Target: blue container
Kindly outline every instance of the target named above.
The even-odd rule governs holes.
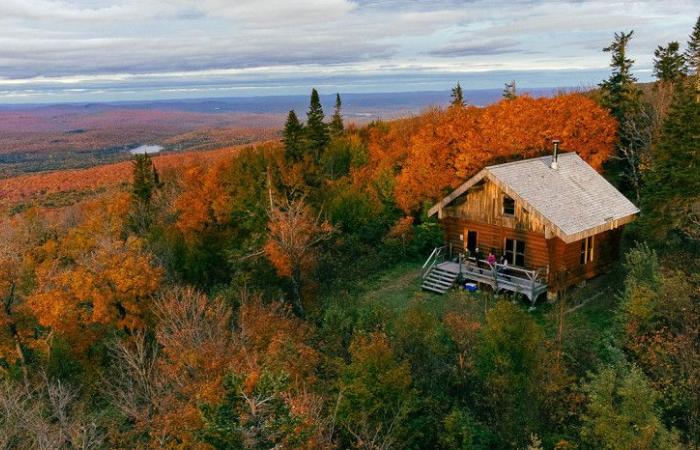
[[[474,283],[465,283],[464,288],[469,292],[476,292],[478,288],[476,284]]]

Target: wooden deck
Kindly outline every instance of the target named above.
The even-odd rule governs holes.
[[[497,293],[503,290],[521,294],[525,296],[534,304],[538,297],[547,291],[547,284],[542,282],[537,279],[537,272],[516,267],[510,267],[497,264],[492,266],[482,263],[478,264],[474,261],[466,261],[459,262],[447,261],[436,264],[436,267],[443,271],[453,273],[465,280],[488,285]]]

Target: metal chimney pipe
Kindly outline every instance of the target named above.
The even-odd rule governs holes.
[[[555,170],[558,169],[558,153],[559,145],[560,141],[556,139],[552,141],[553,145],[553,155],[551,165],[550,167]]]

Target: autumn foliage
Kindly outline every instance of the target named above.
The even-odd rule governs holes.
[[[203,231],[207,226],[212,226],[227,220],[229,196],[225,189],[221,174],[230,168],[230,161],[218,161],[208,165],[197,163],[182,168],[181,179],[182,193],[173,201],[173,206],[178,214],[177,228],[187,236]]]
[[[109,379],[112,383],[109,392],[124,415],[135,423],[133,433],[146,439],[149,447],[160,446],[179,448],[211,448],[200,440],[204,428],[209,436],[218,436],[221,430],[211,429],[212,414],[202,411],[219,411],[219,403],[230,397],[236,406],[236,412],[228,410],[227,420],[236,421],[235,431],[227,438],[255,442],[276,441],[320,442],[318,409],[312,406],[319,400],[307,390],[316,381],[315,373],[320,360],[318,352],[310,346],[313,329],[292,314],[287,307],[278,303],[265,304],[259,297],[241,296],[240,307],[235,312],[222,297],[210,297],[191,288],[176,288],[164,291],[152,305],[156,320],[154,342],[143,333],[137,333],[127,340],[118,342],[113,349],[114,362]],[[291,420],[298,425],[295,429],[275,428],[274,420]],[[270,388],[270,375],[289,381]],[[261,429],[257,424],[269,420],[268,429]],[[284,412],[267,405],[273,402],[284,408]]]
[[[314,150],[314,157],[286,158],[283,142],[244,148],[226,148],[203,154],[154,156],[157,179],[148,159],[132,167],[126,163],[85,170],[21,177],[1,182],[4,205],[15,207],[0,223],[0,376],[13,382],[0,386],[0,404],[22,423],[13,428],[0,421],[0,429],[33,443],[43,431],[79,448],[73,429],[90,430],[89,438],[115,448],[278,448],[282,449],[381,448],[506,448],[510,442],[525,445],[529,437],[521,431],[572,430],[570,412],[585,401],[568,399],[577,390],[564,362],[551,352],[544,327],[516,304],[455,296],[454,301],[437,304],[413,288],[419,279],[413,267],[396,281],[408,287],[405,299],[381,288],[366,298],[360,293],[368,275],[423,257],[442,239],[439,226],[419,214],[424,207],[486,165],[548,153],[553,137],[600,169],[614,142],[615,122],[589,99],[575,94],[546,99],[519,97],[483,108],[454,106],[391,122],[377,122],[361,128],[350,125]],[[627,345],[642,361],[658,356],[638,349],[664,329]],[[90,193],[62,207],[45,200],[74,191]],[[73,422],[46,424],[42,411],[58,411]],[[21,413],[30,404],[32,413]]]
[[[35,278],[36,289],[27,297],[27,307],[47,331],[47,336],[57,335],[67,338],[75,344],[75,351],[81,352],[103,333],[105,326],[128,330],[143,328],[146,324],[150,300],[160,286],[162,270],[154,265],[153,258],[144,250],[144,241],[134,236],[123,239],[115,237],[128,208],[128,195],[111,197],[109,205],[99,201],[85,207],[85,216],[78,226],[72,227],[61,240],[49,239],[39,248],[34,256]]]
[[[129,182],[131,178],[132,164],[129,160],[124,162],[110,164],[84,169],[79,169],[18,176],[0,180],[0,207],[14,205],[21,202],[41,201],[56,194],[86,191],[92,193],[114,188]],[[172,153],[154,157],[153,161],[159,172],[166,173],[180,170],[195,164],[208,164],[224,159],[228,159],[242,148],[235,146],[219,148],[215,150],[204,152]]]
[[[303,313],[302,299],[310,288],[308,281],[317,261],[317,248],[320,243],[330,238],[333,231],[332,225],[328,222],[314,216],[309,207],[301,200],[295,200],[288,203],[286,207],[273,209],[270,213],[270,219],[268,223],[269,237],[265,247],[265,252],[268,258],[280,276],[287,277],[291,280],[296,298],[295,306],[299,312]]]
[[[426,202],[433,202],[487,165],[512,160],[527,158],[549,153],[552,139],[559,139],[565,151],[574,151],[595,168],[600,169],[611,153],[615,142],[616,121],[603,109],[590,99],[580,94],[570,94],[547,98],[536,98],[521,96],[511,100],[504,100],[484,108],[470,107],[431,110],[419,117],[395,122],[371,129],[368,143],[370,164],[354,175],[358,181],[378,178],[389,173],[396,176],[395,192],[397,204],[406,212],[416,211]]]

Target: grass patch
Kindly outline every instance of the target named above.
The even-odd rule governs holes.
[[[623,287],[624,277],[623,269],[620,267],[611,273],[602,275],[591,280],[583,287],[573,290],[566,304],[571,312],[568,315],[570,320],[586,324],[589,329],[598,335],[605,332],[614,326],[616,309],[619,301],[619,295]]]
[[[495,300],[489,291],[473,294],[457,288],[448,291],[444,296],[421,290],[421,262],[404,262],[379,273],[372,277],[356,283],[351,290],[347,290],[328,297],[344,297],[344,301],[349,301],[359,305],[371,304],[386,310],[394,317],[399,316],[411,307],[420,306],[422,310],[439,318],[449,311],[458,310],[482,319],[486,309],[494,304]]]
[[[357,304],[371,304],[381,307],[395,316],[400,316],[409,307],[420,305],[423,310],[432,314],[439,318],[449,311],[457,310],[467,313],[476,320],[482,320],[486,311],[499,299],[509,299],[520,304],[523,309],[529,309],[530,303],[526,299],[500,295],[495,297],[488,289],[474,294],[455,288],[442,295],[435,294],[421,290],[421,264],[416,262],[399,264],[372,277],[357,283],[351,291],[344,291],[342,295],[346,301],[351,301]],[[599,276],[587,282],[585,286],[571,289],[566,297],[566,323],[577,328],[587,330],[592,340],[604,335],[615,326],[615,311],[624,276],[623,269],[619,268],[613,272]],[[558,311],[555,305],[541,300],[531,312],[534,318],[543,328],[550,337],[556,332]]]

